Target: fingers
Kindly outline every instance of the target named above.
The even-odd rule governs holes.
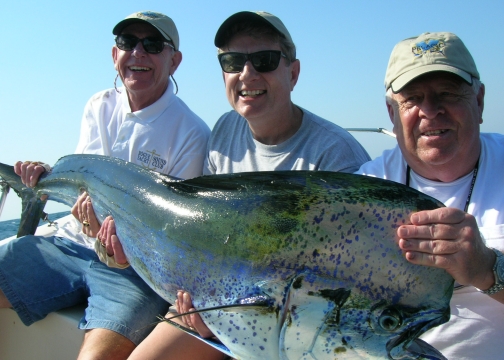
[[[112,216],[108,216],[103,222],[97,236],[103,247],[105,247],[107,251],[107,255],[110,257],[114,256],[115,262],[122,265],[128,263],[128,261],[121,244],[119,239],[116,234],[116,230],[115,223]]]
[[[114,256],[114,251],[111,238],[115,233],[115,227],[111,216],[107,216],[109,217],[106,217],[101,227],[99,239],[100,239],[102,246],[104,246],[107,250],[107,255],[110,256]]]
[[[485,245],[480,235],[478,226],[474,217],[460,210],[452,208],[441,208],[439,209],[419,212],[411,215],[411,225],[401,225],[397,231],[399,247],[408,261],[415,264],[440,268],[445,270],[460,284],[477,286],[483,285],[491,272],[492,264],[492,256],[491,251]]]
[[[23,162],[19,161],[14,165],[14,170],[16,174],[20,176],[22,183],[29,187],[34,187],[37,183],[40,176],[46,171],[45,167],[40,164],[44,164],[40,162],[33,162],[27,161]]]
[[[123,248],[118,237],[114,234],[115,235],[111,235],[111,243],[116,262],[120,264],[124,264],[128,262],[128,261],[125,254],[124,253]],[[111,222],[114,223],[113,219]]]
[[[190,315],[191,321],[194,327],[201,337],[205,338],[209,338],[214,336],[214,335],[211,331],[204,323],[200,315],[201,314],[195,313],[197,314],[192,314]]]
[[[179,314],[187,313],[188,312],[194,310],[192,303],[191,297],[190,297],[189,293],[182,291],[178,291],[177,294],[177,309]],[[184,316],[183,315],[182,320],[186,325],[187,326],[193,328],[193,325],[190,316]]]
[[[419,225],[436,224],[440,223],[445,224],[456,224],[461,222],[464,220],[466,213],[456,208],[451,208],[446,207],[433,210],[427,210],[418,212],[411,215],[410,219],[413,225]]]
[[[446,269],[452,266],[449,255],[453,255],[458,251],[458,247],[456,243],[448,241],[430,241],[413,240],[399,239],[399,246],[404,253],[404,255],[409,262],[419,265],[432,266]]]
[[[74,216],[82,225],[82,232],[90,237],[96,237],[100,230],[101,226],[95,214],[92,204],[91,199],[85,190],[78,198],[71,210],[71,212]]]
[[[440,208],[435,210],[423,211],[412,214],[410,218],[412,225],[403,225],[398,228],[398,237],[405,239],[434,239],[453,240],[458,238],[464,232],[469,232],[473,233],[475,230],[479,233],[475,219],[471,216],[460,210],[453,208]],[[466,235],[471,237],[471,234]]]
[[[195,329],[203,338],[213,337],[214,335],[210,330],[204,323],[199,313],[195,313],[187,316],[182,316],[181,319],[184,324],[188,327]],[[175,306],[179,314],[195,311],[196,309],[193,307],[192,300],[189,293],[179,290],[177,293],[177,299],[175,303]]]
[[[85,200],[87,196],[87,192],[83,192],[77,199],[75,204],[74,205],[71,210],[71,212],[77,220],[81,223],[85,220],[84,215],[82,209],[82,204]]]

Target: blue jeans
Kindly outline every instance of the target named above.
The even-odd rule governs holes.
[[[79,329],[89,329],[100,328],[112,330],[130,339],[133,343],[138,344],[149,334],[154,326],[144,327],[156,321],[156,315],[166,315],[169,304],[153,291],[137,274],[131,267],[122,270],[110,268],[100,262],[94,251],[63,238],[55,237],[25,236],[0,245],[0,288],[3,292],[25,325],[29,325],[46,317],[48,313],[79,304],[88,303],[85,313],[79,324]]]

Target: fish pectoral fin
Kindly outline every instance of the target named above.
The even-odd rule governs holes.
[[[196,338],[226,355],[232,358],[236,358],[236,355],[234,354],[224,345],[216,338],[205,338],[201,337],[198,333],[190,329],[168,319],[165,319],[166,322],[176,327],[182,331]]]
[[[335,312],[339,314],[339,310],[347,300],[350,295],[350,290],[337,286],[340,284],[328,282],[327,279],[320,277],[307,282],[303,276],[298,276],[292,283],[289,289],[285,312],[285,320],[282,325],[280,340],[280,352],[287,358],[294,358],[299,354],[303,354],[304,358],[314,357],[313,351],[320,334],[325,328],[329,317],[333,318]]]

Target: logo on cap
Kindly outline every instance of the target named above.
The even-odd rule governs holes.
[[[163,15],[155,12],[149,11],[145,11],[147,12],[141,12],[137,13],[137,15],[139,18],[143,17],[151,19],[155,19],[163,17],[161,16]]]
[[[415,56],[421,56],[428,53],[439,53],[443,55],[445,55],[443,51],[445,47],[445,45],[444,41],[435,39],[427,39],[429,40],[419,42],[413,45],[412,47],[412,51]]]

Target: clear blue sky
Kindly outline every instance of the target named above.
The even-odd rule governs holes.
[[[12,164],[18,160],[40,160],[53,164],[60,157],[75,151],[83,108],[90,96],[101,90],[112,87],[115,74],[111,58],[111,50],[114,38],[111,31],[115,24],[129,14],[141,10],[154,10],[170,15],[179,29],[183,60],[175,76],[179,86],[179,96],[212,127],[220,115],[231,109],[225,96],[222,78],[213,41],[217,28],[231,14],[244,10],[265,10],[280,17],[289,30],[297,47],[297,55],[301,62],[301,76],[292,96],[295,103],[344,127],[380,127],[391,129],[384,102],[383,78],[391,50],[399,40],[425,32],[450,31],[460,36],[473,55],[486,88],[483,131],[503,133],[504,85],[504,40],[503,1],[388,1],[339,1],[257,0],[252,2],[222,1],[164,1],[99,0],[75,1],[48,0],[44,1],[4,0],[0,6],[2,17],[0,24],[1,51],[0,103],[1,115],[0,162]],[[382,134],[356,135],[373,157],[396,142]],[[20,217],[20,200],[12,193],[0,220]],[[61,208],[50,206],[49,211]]]

